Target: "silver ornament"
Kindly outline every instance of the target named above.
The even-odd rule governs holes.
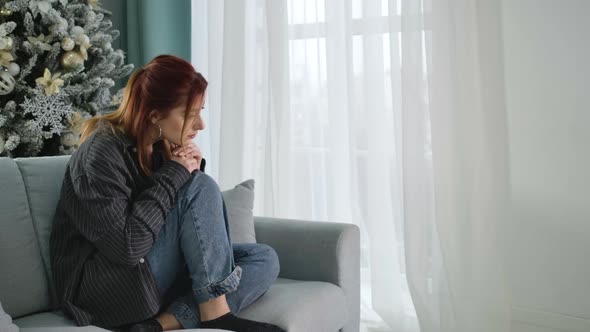
[[[73,50],[75,46],[75,42],[71,38],[67,37],[63,39],[61,43],[62,49],[66,50],[64,51],[69,51]]]
[[[15,83],[15,79],[11,76],[9,72],[5,71],[1,71],[3,72],[0,72],[0,95],[6,95],[10,93],[14,90]]]
[[[84,34],[79,35],[75,36],[76,43],[82,45],[82,44],[86,44],[90,42],[90,40],[88,36]]]
[[[20,67],[17,63],[13,62],[11,62],[8,67],[8,69],[7,69],[10,74],[10,75],[15,76],[19,74],[20,72]]]

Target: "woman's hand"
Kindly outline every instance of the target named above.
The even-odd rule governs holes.
[[[173,160],[181,164],[182,165],[191,173],[195,170],[199,170],[200,166],[195,158],[182,156],[178,156],[172,155],[171,160]]]
[[[173,159],[177,158],[192,159],[196,162],[196,169],[200,169],[200,166],[202,158],[202,153],[199,148],[195,143],[191,141],[187,141],[183,146],[177,146],[173,147],[171,151]],[[191,172],[193,171],[188,170]]]

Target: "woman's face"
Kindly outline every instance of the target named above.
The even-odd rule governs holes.
[[[204,129],[205,125],[201,117],[201,112],[206,98],[200,98],[191,109],[187,118],[187,124],[185,130],[184,137],[181,137],[182,133],[182,129],[185,119],[185,106],[179,106],[171,110],[169,114],[166,118],[152,119],[155,127],[153,137],[159,137],[159,131],[158,124],[162,130],[162,138],[167,139],[171,144],[180,145],[184,142],[194,139],[198,131]]]

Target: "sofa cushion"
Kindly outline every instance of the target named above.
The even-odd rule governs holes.
[[[31,315],[14,320],[13,323],[21,329],[26,329],[26,331],[53,331],[57,332],[62,331],[86,331],[90,332],[99,331],[108,331],[108,330],[93,326],[77,327],[74,321],[66,318],[62,312],[58,311],[51,312],[47,312]]]
[[[13,323],[18,326],[21,330],[29,332],[79,332],[89,332],[110,331],[96,326],[91,326],[77,327],[74,321],[67,319],[60,311],[55,311],[53,312],[47,312],[31,315],[14,320]],[[176,331],[191,332],[191,331],[214,332],[228,332],[227,330],[211,329],[183,329],[181,330],[173,330]]]
[[[288,279],[278,278],[268,291],[255,302],[240,312],[238,316],[249,319],[271,323],[277,325],[290,332],[325,331],[337,331],[344,326],[347,316],[344,293],[340,288],[330,283],[311,281],[300,281]],[[90,326],[82,328],[75,328],[75,323],[65,318],[61,312],[48,312],[27,316],[13,321],[20,329],[25,328],[29,331],[39,332],[44,331],[52,332],[69,331],[106,331],[97,327]],[[222,330],[200,329],[189,329],[181,331],[201,331],[213,332]]]
[[[13,317],[17,317],[39,311],[49,309],[49,292],[46,272],[45,272],[35,232],[32,221],[24,183],[15,161],[9,158],[0,158],[0,209],[2,213],[0,217],[0,298],[5,311]]]
[[[22,176],[24,182],[30,208],[33,225],[35,229],[45,269],[48,277],[51,297],[54,301],[56,300],[55,291],[51,273],[49,244],[54,214],[60,195],[63,179],[70,156],[57,156],[55,157],[47,157],[19,158],[15,159]]]
[[[268,291],[251,305],[241,311],[238,316],[243,318],[267,322],[281,327],[290,332],[325,331],[338,331],[344,326],[347,320],[346,298],[341,288],[331,283],[314,281],[301,281],[289,279],[278,278]]]
[[[228,220],[230,231],[230,235],[232,243],[256,243],[253,214],[254,200],[254,195],[255,183],[254,179],[249,179],[237,185],[232,189],[222,191],[228,214]]]

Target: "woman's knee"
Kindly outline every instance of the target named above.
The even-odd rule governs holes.
[[[191,196],[198,193],[203,192],[211,192],[220,193],[219,187],[215,180],[209,175],[203,172],[198,171],[192,173],[190,178],[181,189],[183,196]]]
[[[270,279],[274,281],[278,276],[280,272],[280,265],[279,258],[275,250],[271,246],[266,244],[260,243],[259,247],[261,258],[265,263],[267,267],[267,269]]]

